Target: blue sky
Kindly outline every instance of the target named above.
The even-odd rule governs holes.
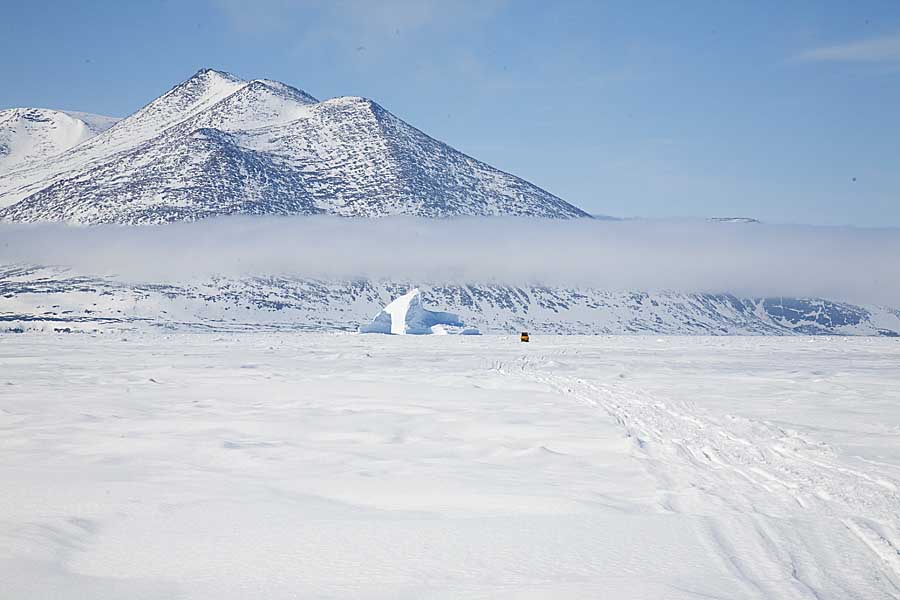
[[[900,2],[603,2],[372,0],[39,1],[0,0],[0,107],[39,106],[125,116],[203,67],[222,69],[246,78],[271,77],[299,87],[320,98],[347,95],[369,96],[415,126],[465,152],[529,180],[592,212],[620,216],[752,216],[771,222],[900,227]]]

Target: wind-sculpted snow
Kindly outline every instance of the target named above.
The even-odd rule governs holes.
[[[368,333],[404,335],[422,335],[459,333],[469,335],[478,335],[478,330],[465,327],[456,314],[425,309],[420,290],[414,289],[393,300],[376,315],[371,322],[360,326],[359,333]]]
[[[329,214],[371,217],[402,214],[435,217],[466,215],[523,215],[561,218],[584,217],[589,215],[544,190],[462,154],[415,129],[370,100],[352,97],[319,101],[301,90],[270,80],[243,81],[228,74],[205,69],[102,134],[45,163],[0,176],[0,221],[64,221],[83,224],[113,223],[146,224],[194,220],[221,214]],[[213,153],[222,158],[206,166],[201,159]],[[210,151],[207,141],[215,139],[223,148]],[[202,176],[192,166],[210,171]]]
[[[181,283],[131,283],[125,278],[85,276],[61,269],[21,267],[0,268],[0,330],[49,330],[68,327],[80,331],[109,328],[135,329],[148,327],[233,330],[276,329],[326,331],[356,331],[394,299],[416,287],[404,281],[331,281],[284,277],[212,278]],[[611,292],[592,288],[488,284],[448,285],[419,285],[429,307],[456,315],[462,323],[487,333],[509,333],[525,330],[540,333],[569,334],[803,335],[851,335],[900,336],[900,310],[840,303],[816,298],[743,298],[727,294]]]
[[[279,333],[161,332],[85,335],[0,335],[0,597],[13,599],[98,600],[358,598],[702,600],[896,600],[900,576],[900,344],[888,339],[781,337],[724,338],[543,336],[522,345],[516,336],[392,336]]]

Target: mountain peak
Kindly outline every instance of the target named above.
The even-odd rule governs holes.
[[[297,88],[270,79],[243,80],[227,72],[204,68],[100,135],[31,169],[0,177],[0,219],[21,221],[62,220],[87,224],[105,222],[146,224],[202,218],[219,214],[330,214],[359,217],[410,215],[436,218],[466,215],[511,215],[556,218],[585,217],[586,213],[526,181],[475,160],[430,137],[371,100],[360,96],[339,97],[321,102]]]
[[[215,77],[235,82],[242,81],[242,79],[228,72],[218,70],[210,68],[201,68],[189,79]]]
[[[244,80],[230,73],[207,68],[199,70],[189,78],[176,85],[166,94],[161,97],[157,101],[168,96],[177,95],[193,95],[204,94],[208,92],[215,94],[217,90],[228,89],[232,91],[238,89],[241,85],[246,84]]]
[[[337,97],[328,99],[323,102],[324,104],[339,105],[358,105],[373,108],[381,108],[378,104],[369,98],[358,96],[339,96]]]
[[[316,103],[320,102],[315,97],[300,89],[275,80],[263,79],[254,79],[246,85],[249,87],[264,87],[283,97],[289,98],[307,104]]]
[[[0,111],[0,173],[16,170],[34,161],[57,155],[97,135],[112,126],[118,119],[99,115],[43,108],[15,108]]]

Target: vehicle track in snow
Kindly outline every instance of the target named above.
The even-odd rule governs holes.
[[[576,400],[602,410],[615,420],[635,442],[635,452],[661,484],[660,510],[701,515],[742,514],[758,519],[757,533],[773,546],[771,559],[793,562],[793,556],[779,556],[778,543],[770,541],[772,525],[798,519],[813,523],[836,520],[858,541],[858,548],[846,549],[848,555],[863,556],[869,553],[871,577],[885,597],[900,598],[900,477],[885,464],[840,456],[832,447],[791,429],[766,421],[733,415],[713,416],[688,402],[653,395],[620,378],[597,382],[576,376],[558,375],[556,358],[521,357],[516,363],[494,365],[497,370],[545,384]],[[807,587],[806,597],[821,597],[798,576],[796,565],[791,568],[799,587]],[[773,534],[781,540],[789,538],[787,531]],[[727,540],[716,539],[716,543],[727,544]]]

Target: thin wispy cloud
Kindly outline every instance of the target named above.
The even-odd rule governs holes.
[[[900,34],[871,38],[841,44],[810,49],[799,54],[794,58],[804,62],[844,62],[867,63],[900,63]]]
[[[732,293],[744,296],[796,296],[900,306],[900,229],[865,229],[683,221],[553,221],[519,218],[469,218],[433,220],[402,217],[379,219],[344,219],[333,217],[227,218],[155,227],[31,225],[0,225],[0,264],[62,265],[86,275],[116,275],[125,281],[181,281],[212,276],[287,276],[334,280],[367,279],[430,283],[500,283],[514,285],[539,284],[623,291],[672,290],[686,292]]]
[[[457,25],[479,20],[491,15],[501,6],[504,0],[458,0],[450,3],[437,0],[383,0],[376,2],[365,0],[258,0],[252,3],[241,0],[213,0],[214,5],[223,12],[235,30],[247,33],[264,33],[281,29],[304,30],[314,29],[318,33],[325,32],[328,36],[373,37],[390,37],[438,25],[442,26]]]

